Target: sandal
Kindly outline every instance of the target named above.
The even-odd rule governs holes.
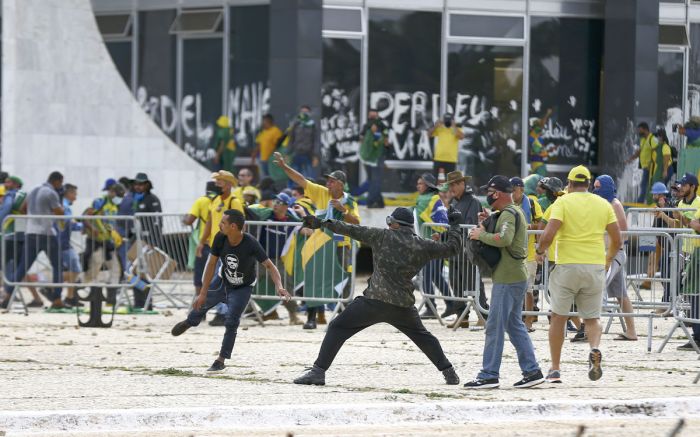
[[[630,338],[626,336],[623,334],[619,334],[612,340],[619,341],[638,341],[638,338]]]

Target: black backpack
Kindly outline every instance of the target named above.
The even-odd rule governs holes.
[[[478,240],[471,240],[471,238],[465,246],[467,257],[471,263],[479,268],[480,275],[483,277],[491,277],[501,258],[500,248],[486,244]],[[509,207],[500,212],[492,214],[482,222],[486,232],[493,233],[495,232],[498,219],[503,211],[507,211],[515,216],[515,232],[517,232],[520,226],[520,214]],[[515,259],[525,259],[528,255],[520,256],[515,256],[507,246],[506,250],[511,257]]]

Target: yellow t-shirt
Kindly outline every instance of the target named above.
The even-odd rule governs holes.
[[[243,189],[248,187],[242,187],[240,186],[235,188],[232,191],[232,195],[238,199],[241,203],[241,205],[245,205],[245,200],[243,196]],[[250,187],[254,188],[257,193],[257,198],[260,199],[261,195],[260,191],[256,187],[250,186]]]
[[[208,241],[210,248],[212,245],[215,237],[219,230],[219,225],[226,210],[233,209],[238,210],[242,213],[244,213],[243,207],[240,201],[232,194],[228,197],[224,201],[220,195],[214,198],[211,202],[209,210],[211,214],[211,230]]]
[[[434,161],[446,162],[451,163],[456,163],[458,158],[458,147],[459,139],[455,134],[452,127],[448,128],[444,126],[438,126],[433,132],[432,136],[436,138],[434,149]]]
[[[277,143],[283,134],[281,130],[276,126],[271,126],[273,127],[267,129],[263,129],[256,137],[256,143],[259,144],[260,150],[260,161],[268,161],[270,157],[274,151]]]
[[[671,157],[672,155],[671,147],[667,144],[663,144],[662,147],[662,153],[663,157]],[[655,165],[657,157],[657,153],[658,147],[652,150],[651,157],[651,165]]]
[[[199,230],[198,235],[198,241],[201,240],[208,217],[209,210],[211,203],[211,199],[206,196],[202,196],[195,201],[190,210],[189,214],[195,217],[198,221],[197,225]]]
[[[641,167],[644,169],[649,167],[652,161],[652,151],[656,148],[658,143],[656,137],[650,133],[647,137],[642,139],[640,142],[640,154],[639,158]]]
[[[307,181],[307,183],[304,192],[306,197],[308,197],[316,206],[318,211],[322,211],[328,209],[331,197],[327,187]],[[354,205],[350,209],[350,214],[356,217],[360,221],[358,204],[354,201]],[[350,238],[345,236],[344,243],[339,244],[339,246],[344,246],[349,245]]]
[[[557,220],[563,222],[557,233],[556,264],[578,264],[605,265],[606,258],[604,235],[607,225],[618,222],[611,204],[601,197],[589,192],[573,192],[559,198],[551,207],[550,219]]]
[[[554,236],[550,245],[548,249],[548,258],[550,262],[555,263],[556,261],[556,252],[557,238],[559,233],[554,235]],[[544,212],[542,217],[542,221],[546,224],[550,220],[552,211],[552,203]]]
[[[543,216],[543,212],[541,207],[538,202],[537,197],[533,195],[530,195],[523,199],[525,201],[534,200],[531,203],[531,208],[534,203],[534,211],[533,215],[534,221],[542,220]],[[527,261],[535,261],[536,257],[536,237],[533,233],[528,236],[528,248]]]

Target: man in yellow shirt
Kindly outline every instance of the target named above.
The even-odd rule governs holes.
[[[627,160],[627,164],[631,163],[637,158],[639,158],[639,165],[643,172],[642,176],[642,180],[640,185],[641,189],[640,194],[637,200],[638,203],[645,203],[646,199],[652,161],[652,150],[656,149],[658,143],[655,136],[650,131],[647,122],[643,122],[638,124],[638,132],[640,140],[640,148]]]
[[[206,194],[198,198],[192,206],[189,212],[183,220],[183,223],[187,226],[193,225],[197,220],[197,242],[201,241],[209,215],[210,206],[212,201],[221,191],[214,181],[209,181],[206,185]],[[203,255],[206,251],[206,256],[195,256],[194,267],[194,284],[197,295],[199,294],[202,284],[202,277],[208,254],[208,247],[207,250],[203,250]]]
[[[264,114],[262,121],[262,129],[256,137],[256,146],[251,156],[253,166],[256,162],[256,158],[259,158],[261,174],[263,176],[269,176],[269,161],[278,144],[284,133],[274,124],[274,117],[270,114]]]
[[[238,199],[241,205],[245,205],[246,201],[244,195],[244,189],[249,191],[252,189],[256,191],[256,196],[259,200],[261,196],[260,191],[255,187],[252,184],[254,177],[253,172],[248,168],[242,168],[238,173],[237,183],[237,187],[233,191],[234,197]]]
[[[586,332],[590,346],[588,375],[591,380],[598,380],[602,375],[602,354],[599,347],[602,330],[599,321],[602,303],[602,296],[605,284],[605,272],[617,253],[622,241],[617,219],[611,205],[604,199],[588,191],[592,176],[585,166],[576,166],[568,173],[568,194],[559,198],[551,207],[551,215],[536,250],[538,262],[542,262],[545,252],[557,235],[556,266],[549,277],[549,286],[552,313],[549,334],[549,341],[551,357],[551,368],[547,377],[547,382],[561,382],[560,371],[561,352],[564,340],[565,325],[570,307],[575,302],[580,316],[584,319]],[[604,237],[607,230],[610,243],[607,255]]]
[[[464,133],[454,122],[452,114],[446,113],[442,120],[438,120],[434,126],[428,132],[429,136],[436,138],[433,157],[433,172],[437,174],[442,167],[445,174],[456,170],[456,164],[458,160],[459,140],[464,139]]]

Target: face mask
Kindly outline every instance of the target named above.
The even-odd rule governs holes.
[[[138,193],[134,194],[134,200],[138,202],[139,201],[144,200],[142,199],[146,196],[145,195],[144,193]]]
[[[305,112],[303,112],[299,114],[299,118],[301,121],[305,121],[309,119],[309,114]]]
[[[123,199],[123,197],[115,196],[116,197],[112,198],[112,203],[117,206],[118,206],[122,203]]]
[[[493,196],[493,194],[489,194],[488,196],[487,194],[486,200],[489,206],[493,205],[493,204],[497,199],[496,200]]]

